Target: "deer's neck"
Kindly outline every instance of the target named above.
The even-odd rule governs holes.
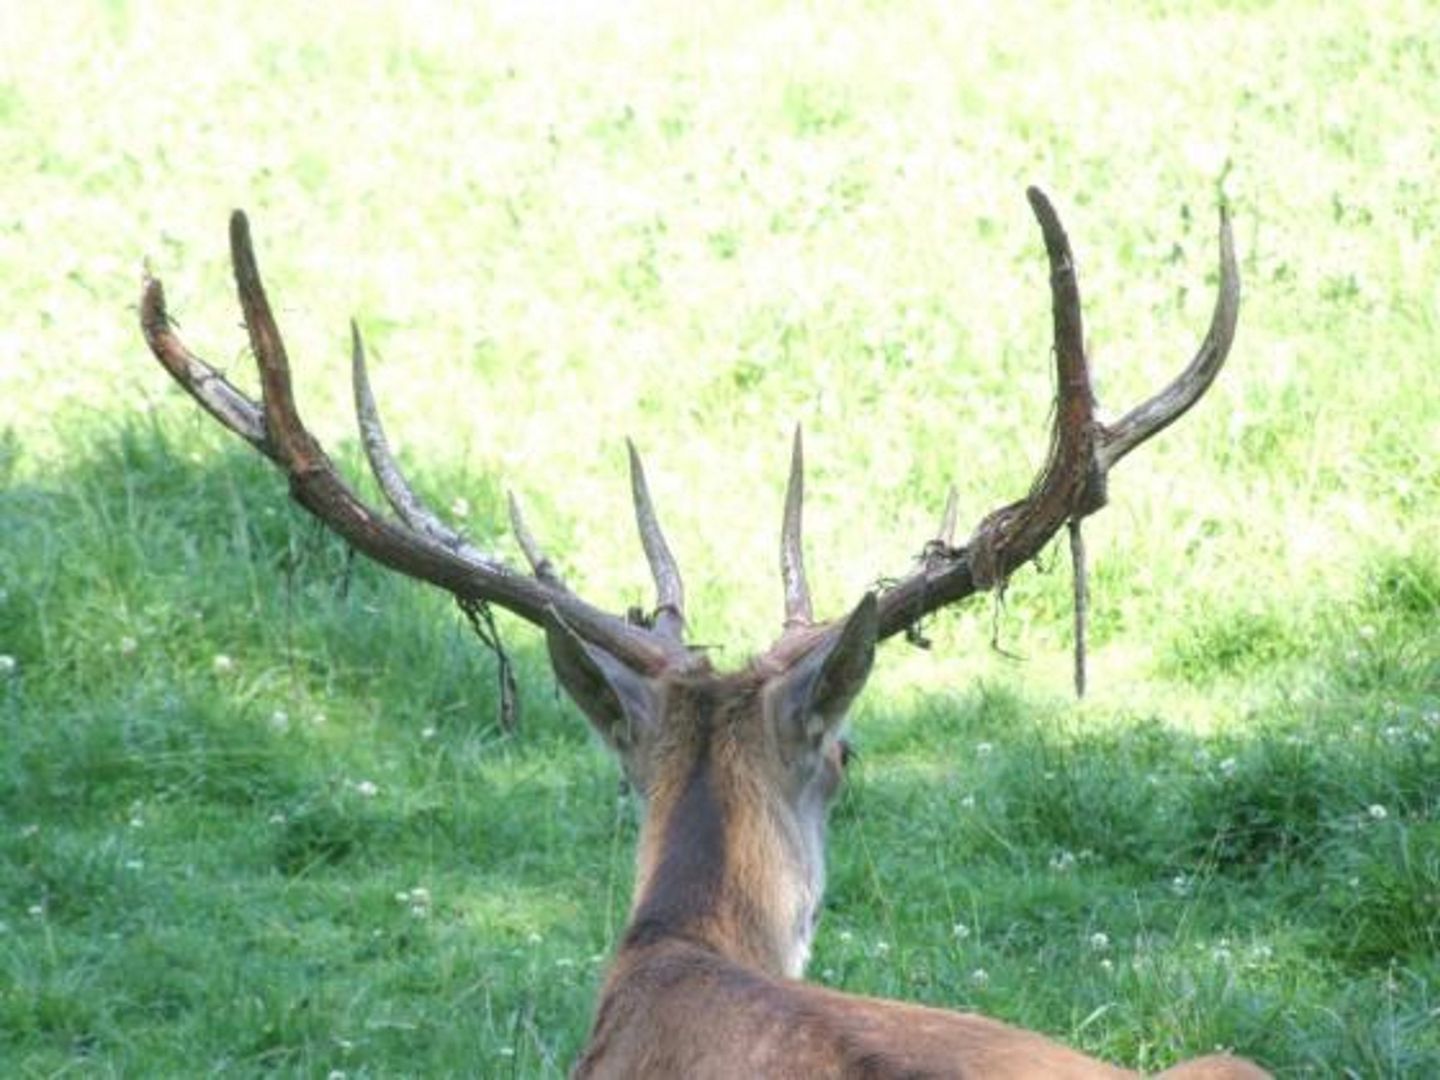
[[[781,976],[798,977],[806,964],[823,886],[823,819],[806,835],[798,823],[767,809],[764,798],[748,784],[727,783],[724,777],[744,774],[720,768],[703,753],[676,790],[654,795],[640,841],[635,900],[623,947],[638,950],[674,938],[703,945],[745,966]]]

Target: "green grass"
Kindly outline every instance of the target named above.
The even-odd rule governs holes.
[[[9,163],[0,231],[0,752],[0,1070],[9,1075],[561,1076],[573,1058],[628,901],[634,814],[574,709],[559,699],[533,633],[505,622],[524,693],[520,734],[496,730],[494,662],[445,600],[356,560],[284,499],[283,482],[186,403],[146,354],[134,321],[140,262],[148,256],[190,344],[252,386],[224,251],[225,214],[247,207],[311,424],[355,473],[344,364],[348,316],[366,328],[385,420],[422,488],[500,550],[503,490],[522,494],[536,529],[584,593],[618,609],[647,597],[625,497],[622,437],[635,436],[690,589],[696,638],[737,664],[779,628],[774,546],[790,426],[806,425],[811,574],[823,612],[838,613],[920,547],[952,481],[970,521],[1021,491],[1043,450],[1050,375],[1045,267],[1022,188],[1047,187],[1075,244],[1104,405],[1123,409],[1185,363],[1209,315],[1217,199],[1232,205],[1246,296],[1232,361],[1201,407],[1113,476],[1111,508],[1092,521],[1092,697],[1068,699],[1068,574],[1058,558],[929,626],[930,652],[890,645],[854,720],[861,761],[833,819],[830,892],[810,976],[829,985],[984,1011],[1142,1068],[1230,1045],[1286,1075],[1427,1077],[1440,1072],[1440,319],[1439,45],[1421,4],[959,4],[729,5],[702,15],[636,4],[583,14],[565,6],[348,4],[333,13],[253,5],[55,1],[0,13],[0,158]]]

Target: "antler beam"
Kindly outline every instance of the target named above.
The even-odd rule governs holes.
[[[360,333],[352,326],[353,362],[357,416],[365,449],[382,490],[401,521],[397,522],[364,502],[346,483],[323,448],[305,427],[294,401],[288,357],[262,284],[245,215],[237,210],[230,223],[231,253],[241,307],[260,375],[261,401],[255,402],[187,348],[175,333],[168,317],[162,284],[146,274],[141,303],[141,323],[151,351],[181,386],[219,422],[273,461],[289,479],[293,498],[361,552],[385,566],[444,589],[464,601],[492,602],[539,626],[549,626],[556,612],[573,631],[640,671],[653,673],[690,667],[697,661],[674,632],[658,633],[591,606],[564,588],[525,529],[521,533],[522,547],[535,569],[534,577],[518,573],[493,556],[482,553],[441,522],[414,493],[391,454],[370,391]]]
[[[1079,290],[1070,244],[1051,202],[1033,186],[1026,194],[1040,226],[1049,261],[1057,374],[1057,396],[1048,457],[1026,497],[986,515],[963,546],[951,547],[948,538],[927,544],[918,568],[879,595],[879,632],[882,639],[903,631],[931,612],[998,584],[1039,553],[1065,522],[1085,517],[1106,505],[1108,472],[1122,457],[1178,419],[1200,399],[1215,379],[1233,343],[1238,316],[1240,284],[1228,214],[1221,210],[1219,233],[1219,289],[1211,322],[1203,344],[1188,366],[1172,382],[1110,426],[1095,419],[1096,405],[1085,349]]]

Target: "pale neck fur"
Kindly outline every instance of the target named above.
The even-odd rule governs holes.
[[[724,745],[702,745],[690,768],[669,785],[661,784],[652,792],[638,847],[636,889],[624,947],[639,948],[673,937],[705,945],[743,965],[780,976],[800,977],[807,963],[824,884],[824,806],[801,819],[763,792],[751,772],[743,767],[730,767]]]

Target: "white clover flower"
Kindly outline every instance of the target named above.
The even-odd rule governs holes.
[[[850,943],[853,939],[853,935],[851,931],[847,930],[841,930],[838,934],[838,939],[843,943]]]
[[[32,904],[27,909],[27,914],[34,918],[40,918],[44,916],[45,910],[43,904]]]
[[[1073,869],[1076,862],[1076,856],[1067,850],[1061,850],[1052,855],[1049,861],[1049,866],[1052,871],[1058,873],[1065,873]]]
[[[975,751],[977,756],[984,757],[990,755],[993,750],[993,745],[987,741],[983,741],[976,744]]]
[[[1098,931],[1091,934],[1089,941],[1090,947],[1096,951],[1106,951],[1110,946],[1111,942],[1109,936],[1104,932]]]
[[[1369,806],[1367,812],[1370,818],[1377,821],[1385,820],[1388,816],[1388,811],[1384,805],[1376,803]]]
[[[1233,757],[1228,757],[1219,762],[1218,767],[1221,774],[1227,778],[1233,777],[1237,769],[1237,760]]]
[[[284,710],[277,709],[273,711],[269,719],[269,722],[272,729],[278,732],[283,732],[289,729],[289,720],[288,713]]]
[[[132,636],[126,635],[121,638],[118,644],[118,650],[121,656],[132,656],[138,649],[138,641]]]
[[[875,946],[876,954],[883,957],[889,954],[891,946],[888,942],[882,940],[877,942]]]
[[[1101,959],[1099,962],[1099,967],[1108,974],[1114,971],[1114,965],[1112,960],[1107,957]]]
[[[967,924],[960,922],[956,922],[952,927],[952,933],[957,940],[965,940],[970,937],[971,931]]]
[[[976,797],[972,794],[967,794],[961,798],[959,804],[962,809],[973,809],[976,804]]]
[[[18,667],[18,662],[14,656],[7,654],[0,654],[0,677],[8,676],[14,673]]]
[[[235,661],[227,654],[221,653],[214,656],[212,663],[212,669],[216,674],[221,675],[232,673],[235,669]]]
[[[437,734],[437,729],[433,726],[425,726],[420,733],[423,740],[431,740],[435,738]]]
[[[977,968],[970,973],[970,982],[977,987],[984,987],[989,984],[990,978],[988,971],[983,968]]]
[[[1172,893],[1178,896],[1183,896],[1188,895],[1191,885],[1191,881],[1183,874],[1177,874],[1172,879],[1170,885]]]
[[[450,508],[450,512],[453,517],[462,519],[468,517],[471,507],[467,499],[462,496],[454,499],[451,504]]]
[[[370,780],[362,780],[354,784],[354,790],[361,796],[365,798],[373,798],[378,794],[379,789],[377,784]]]

